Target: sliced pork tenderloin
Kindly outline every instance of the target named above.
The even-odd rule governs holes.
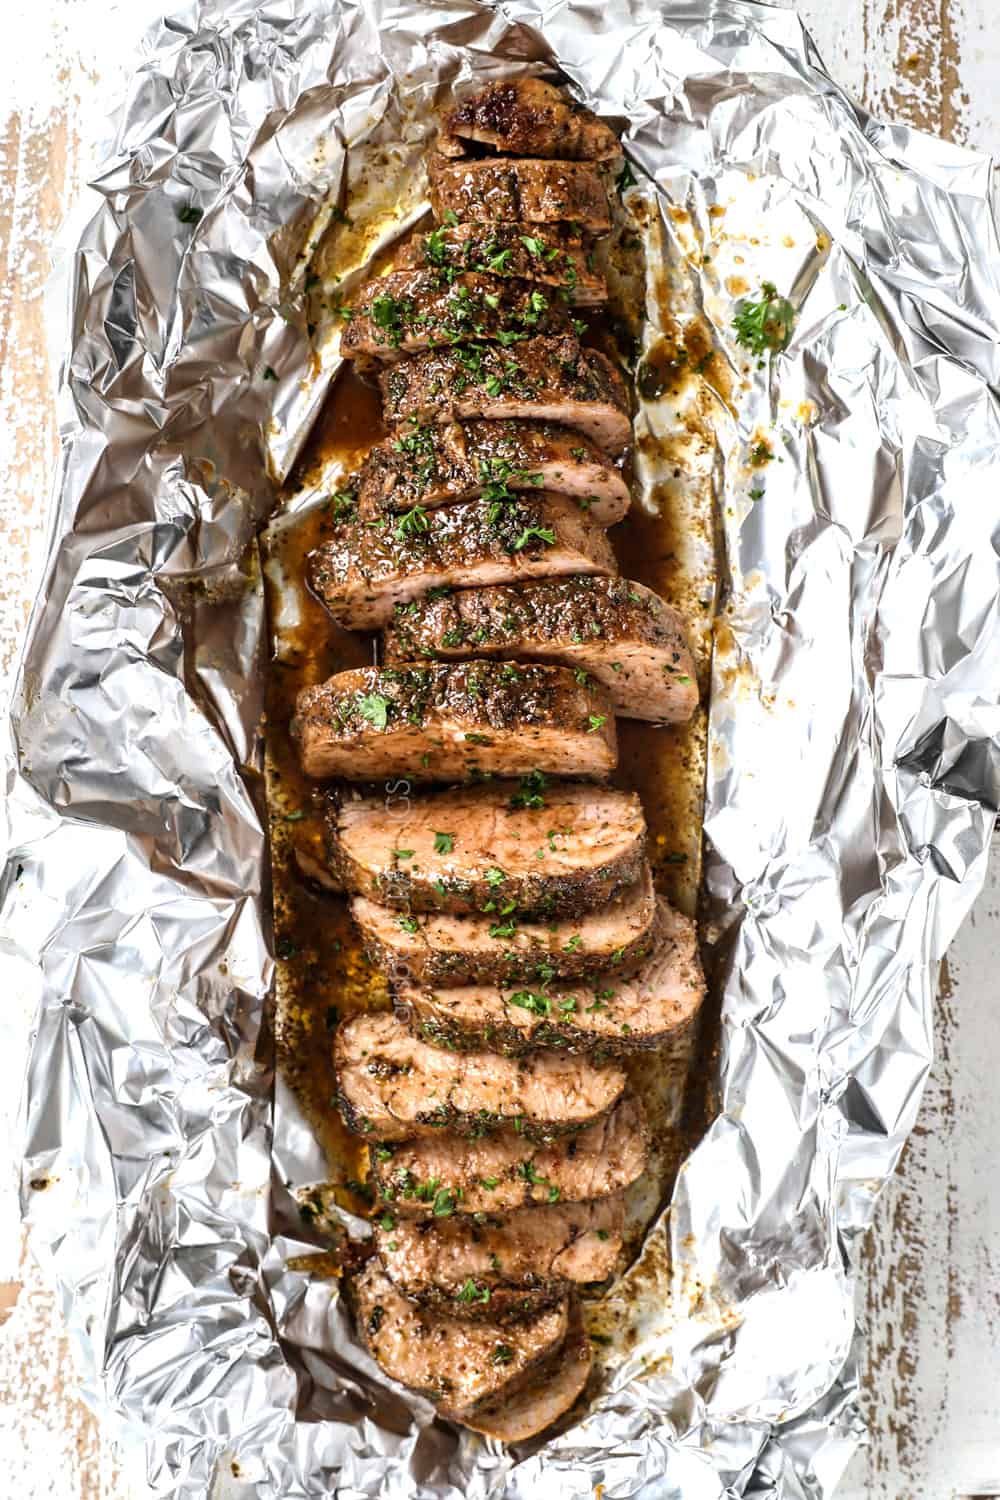
[[[455,223],[413,237],[402,247],[394,262],[396,269],[422,269],[432,271],[446,280],[467,271],[487,272],[497,276],[511,276],[558,288],[570,305],[598,305],[607,299],[607,286],[603,275],[596,268],[593,253],[582,240],[564,227],[518,223]]]
[[[597,164],[551,159],[451,159],[437,152],[428,157],[431,206],[438,221],[453,213],[458,219],[492,223],[518,221],[531,224],[570,223],[591,234],[604,234],[612,227],[605,179]]]
[[[419,506],[426,510],[470,500],[486,493],[491,502],[508,500],[512,494],[546,492],[567,495],[595,523],[605,528],[621,520],[629,508],[629,489],[619,468],[584,435],[553,423],[487,420],[442,424],[414,422],[408,422],[369,452],[358,477],[358,510],[364,519],[412,511]]]
[[[465,1425],[508,1444],[525,1441],[547,1429],[566,1415],[584,1392],[593,1366],[593,1352],[578,1302],[574,1299],[571,1309],[569,1331],[561,1348],[540,1366],[525,1386],[510,1395],[488,1400],[465,1418]]]
[[[562,89],[542,79],[532,77],[494,81],[455,106],[444,118],[436,149],[446,156],[460,156],[468,150],[468,143],[516,156],[594,161],[613,160],[621,155],[621,144],[615,132],[592,112],[568,96]]]
[[[379,378],[386,422],[391,427],[413,419],[425,422],[444,422],[469,418],[526,419],[564,423],[592,438],[604,450],[618,456],[631,441],[630,397],[620,370],[599,350],[583,348],[573,336],[535,338],[506,351],[486,344],[444,348],[413,355],[383,368]]]
[[[622,1095],[626,1080],[620,1067],[547,1052],[515,1060],[486,1053],[460,1053],[433,1047],[412,1034],[403,1019],[391,1012],[358,1015],[338,1028],[333,1048],[340,1110],[349,1129],[376,1141],[402,1140],[445,1130],[476,1137],[515,1123],[526,1140],[547,1140],[581,1131],[606,1114]]]
[[[504,985],[545,984],[555,979],[583,979],[613,968],[617,975],[629,973],[649,951],[656,907],[649,867],[638,880],[607,904],[581,916],[541,922],[521,919],[514,911],[502,915],[494,899],[492,912],[463,915],[436,913],[419,916],[401,912],[359,896],[352,899],[350,911],[360,929],[370,960],[381,973],[406,977],[409,982],[429,986],[477,984],[490,981]]]
[[[339,349],[346,359],[392,360],[417,350],[474,339],[495,342],[508,349],[535,335],[572,333],[574,323],[565,303],[558,295],[527,280],[497,277],[486,272],[467,271],[448,281],[432,270],[397,270],[368,281],[351,300]]]
[[[485,776],[516,776],[538,768],[544,773],[572,768],[579,777],[601,779],[617,764],[615,722],[606,693],[562,667],[473,662],[456,665],[400,669],[362,668],[341,673],[299,694],[291,730],[304,772],[311,777],[369,781],[398,776],[425,782],[470,780]]]
[[[500,499],[479,499],[428,512],[420,506],[400,517],[385,515],[369,520],[358,517],[341,522],[309,558],[310,585],[338,623],[351,630],[373,630],[386,623],[396,609],[435,589],[479,586],[574,573],[615,573],[618,567],[604,530],[571,499],[536,489],[529,493],[507,495]]]
[[[375,1245],[387,1276],[404,1296],[458,1316],[490,1321],[519,1321],[558,1301],[570,1285],[604,1282],[614,1271],[621,1251],[624,1212],[621,1195],[590,1203],[554,1204],[519,1209],[505,1216],[485,1216],[482,1221],[451,1217],[428,1221],[397,1219],[388,1211],[376,1222]]]
[[[662,724],[687,721],[697,707],[698,691],[694,666],[680,615],[648,588],[628,580],[575,576],[511,587],[499,586],[416,601],[395,614],[384,636],[384,660],[393,663],[430,659],[458,660],[466,657],[553,661],[583,672],[606,688],[618,715]]]
[[[539,1146],[526,1141],[523,1134],[510,1126],[486,1137],[470,1139],[447,1133],[370,1147],[372,1181],[379,1202],[389,1207],[398,1218],[441,1219],[452,1214],[495,1216],[532,1204],[547,1204],[554,1192],[561,1203],[603,1199],[623,1191],[642,1176],[647,1161],[647,1129],[640,1102],[634,1095],[625,1095],[608,1114],[583,1131]]]
[[[636,793],[563,782],[548,783],[540,792],[538,775],[530,772],[522,782],[449,789],[412,797],[407,789],[397,795],[346,799],[330,806],[326,821],[327,860],[333,876],[341,888],[394,908],[415,912],[479,913],[503,920],[514,910],[521,916],[572,917],[604,905],[637,880],[645,865],[645,820]]]
[[[563,1347],[569,1326],[569,1304],[566,1298],[529,1320],[509,1328],[428,1311],[400,1294],[374,1257],[354,1280],[350,1288],[359,1334],[381,1368],[389,1377],[419,1392],[437,1405],[442,1414],[460,1421],[489,1399],[505,1399],[526,1384],[533,1373]]]
[[[396,999],[423,1038],[445,1048],[494,1049],[506,1055],[520,1055],[541,1047],[607,1056],[630,1054],[672,1043],[694,1023],[705,993],[694,924],[660,898],[648,956],[631,975],[622,977],[613,969],[583,985],[562,982],[518,988],[501,988],[493,986],[427,987],[405,980],[396,985]]]

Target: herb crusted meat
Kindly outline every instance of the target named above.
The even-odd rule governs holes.
[[[619,468],[583,434],[550,422],[472,420],[466,423],[434,424],[411,420],[370,451],[358,476],[358,508],[364,519],[409,512],[418,506],[428,510],[484,496],[491,502],[507,502],[513,494],[541,490],[571,496],[588,519],[605,528],[621,520],[629,506],[629,488]]]
[[[295,647],[305,668],[291,729],[306,776],[341,781],[328,791],[321,846],[310,822],[294,840],[294,855],[312,884],[345,894],[375,977],[357,1004],[352,950],[341,969],[349,983],[330,1010],[335,1107],[363,1145],[374,1208],[365,1268],[346,1279],[360,1337],[385,1373],[430,1398],[442,1415],[505,1443],[519,1442],[568,1417],[588,1385],[594,1357],[575,1288],[600,1289],[619,1266],[627,1205],[644,1213],[651,1191],[639,1186],[651,1145],[639,1096],[650,1075],[623,1057],[655,1047],[658,1073],[683,1054],[704,993],[694,925],[655,893],[639,797],[604,784],[617,766],[616,714],[665,725],[687,719],[698,705],[694,669],[679,616],[651,591],[620,577],[607,529],[629,510],[633,405],[618,322],[600,320],[609,289],[628,328],[633,242],[608,197],[622,152],[614,131],[555,84],[527,75],[489,82],[448,111],[427,168],[436,227],[409,234],[344,307],[340,352],[379,386],[385,434],[322,510],[322,540],[307,560],[311,589],[340,627],[382,632],[372,666],[340,670],[359,656],[330,628],[317,653]],[[312,964],[297,977],[316,985],[327,971]],[[614,223],[624,231],[604,248],[594,242]],[[319,661],[335,675],[315,685]]]
[[[435,216],[440,219],[451,213],[461,219],[488,222],[520,221],[529,224],[572,222],[591,234],[604,234],[612,227],[606,187],[599,168],[594,163],[536,159],[510,159],[454,160],[438,153],[429,160],[430,197]]]
[[[574,336],[533,338],[506,351],[491,345],[456,346],[426,351],[385,367],[379,377],[387,422],[394,426],[410,419],[441,422],[471,418],[522,418],[563,423],[587,435],[604,450],[617,456],[626,448],[632,437],[629,398],[621,373],[602,351],[582,347]]]
[[[626,1095],[602,1118],[582,1132],[539,1145],[531,1142],[512,1126],[479,1138],[465,1138],[446,1132],[371,1149],[372,1179],[378,1201],[400,1218],[441,1218],[450,1215],[503,1214],[530,1204],[549,1204],[554,1190],[560,1203],[601,1199],[621,1192],[641,1176],[647,1160],[647,1129],[641,1105],[633,1095]]]
[[[597,161],[614,159],[621,155],[621,145],[613,130],[555,85],[535,77],[495,81],[457,105],[445,116],[437,150],[448,155],[461,155],[472,144],[515,155]]]
[[[527,280],[499,277],[478,271],[464,272],[449,282],[433,271],[400,270],[373,279],[362,288],[351,304],[349,321],[342,335],[340,349],[345,358],[374,356],[384,360],[439,344],[456,344],[465,339],[484,339],[510,348],[538,333],[571,333],[573,323],[562,299]]]
[[[558,225],[526,225],[522,223],[461,223],[457,221],[411,239],[395,258],[396,269],[429,269],[447,280],[466,271],[488,272],[496,276],[512,276],[558,288],[571,305],[596,305],[607,298],[607,285],[596,264],[593,252],[587,249],[579,236]]]
[[[456,665],[400,669],[371,667],[344,672],[300,694],[292,730],[305,772],[312,777],[366,780],[405,775],[416,781],[468,780],[480,775],[518,775],[536,768],[553,772],[570,762],[581,776],[603,778],[614,768],[617,758],[615,723],[606,694],[560,667],[473,662]]]
[[[688,720],[699,702],[695,671],[680,615],[649,589],[628,580],[575,576],[530,583],[520,588],[497,586],[416,601],[396,613],[386,630],[384,658],[391,662],[464,657],[549,660],[583,671],[607,689],[617,715],[662,723]]]
[[[419,916],[401,913],[362,896],[352,898],[351,912],[364,937],[367,953],[381,972],[405,973],[411,983],[448,986],[492,981],[503,984],[544,984],[554,979],[581,979],[614,967],[616,973],[628,973],[650,949],[656,908],[649,869],[612,901],[578,917],[527,921],[516,911],[500,913],[510,903],[491,901],[492,911],[462,915],[438,913]]]
[[[487,1215],[480,1221],[446,1217],[427,1221],[396,1219],[391,1213],[383,1215],[375,1231],[375,1246],[389,1279],[409,1298],[467,1317],[516,1321],[557,1301],[572,1284],[600,1283],[613,1273],[621,1248],[624,1211],[620,1195],[586,1203],[548,1205],[523,1208],[505,1216]]]
[[[348,519],[337,525],[331,538],[315,550],[309,561],[311,586],[335,619],[349,629],[374,629],[387,622],[396,608],[434,590],[491,585],[546,576],[616,572],[616,560],[603,529],[570,498],[535,488],[527,493],[508,493],[503,485],[503,498],[482,498],[425,513],[419,505],[404,516]]]
[[[359,1015],[339,1027],[333,1043],[339,1105],[349,1129],[376,1141],[402,1140],[447,1129],[473,1137],[516,1124],[526,1140],[544,1141],[581,1131],[609,1112],[625,1090],[625,1075],[617,1066],[546,1052],[520,1059],[504,1058],[488,1053],[459,1053],[433,1047],[415,1036],[398,1014],[385,1012]]]
[[[532,913],[552,918],[577,916],[605,904],[638,879],[645,866],[646,829],[640,802],[636,794],[600,786],[555,782],[531,773],[520,782],[454,788],[418,796],[345,798],[327,811],[326,848],[330,870],[343,888],[394,909],[407,911],[494,914],[502,922],[515,908],[519,917]]]

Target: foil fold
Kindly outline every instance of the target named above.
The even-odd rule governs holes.
[[[159,1495],[253,1497],[570,1495],[816,1499],[830,1495],[862,1432],[851,1251],[912,1127],[930,1061],[936,966],[982,885],[1000,789],[994,460],[999,446],[1000,293],[991,165],[984,157],[869,118],[832,83],[793,13],[737,0],[446,3],[199,0],[152,31],[66,274],[63,445],[45,583],[32,618],[11,716],[1,957],[10,983],[37,988],[40,1003],[24,1106],[22,1201],[34,1248],[60,1289],[86,1397],[111,1425],[133,1470]],[[697,295],[740,394],[718,408],[728,436],[715,455],[724,564],[714,659],[705,824],[709,923],[719,957],[722,1020],[718,1117],[680,1171],[668,1220],[672,1314],[568,1432],[512,1452],[435,1423],[430,1406],[387,1383],[353,1339],[343,1301],[295,1265],[317,1247],[296,1232],[278,1164],[312,1149],[273,1075],[265,1023],[271,980],[260,722],[267,641],[256,538],[337,368],[337,331],[311,319],[307,281],[348,193],[383,223],[388,196],[401,231],[423,208],[418,162],[436,105],[456,83],[555,64],[584,102],[620,125],[634,169],[654,188],[665,234],[695,272]],[[790,349],[758,370],[731,341],[733,301],[768,278],[798,310]],[[358,275],[384,242],[361,219],[355,255]],[[762,494],[750,453],[763,437],[771,448]]]

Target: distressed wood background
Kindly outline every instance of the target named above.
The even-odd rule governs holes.
[[[937,1019],[937,1059],[918,1125],[897,1178],[885,1195],[864,1253],[860,1301],[868,1338],[863,1378],[872,1443],[850,1466],[843,1500],[987,1500],[1000,1494],[1000,1181],[993,1144],[1000,1138],[1000,1093],[995,1084],[1000,1048],[992,1015],[1000,924],[1000,855],[979,906],[955,945],[943,980]],[[4,0],[5,41],[0,58],[0,534],[0,676],[10,668],[41,568],[45,513],[57,440],[42,298],[58,227],[85,177],[106,108],[156,0]],[[798,6],[833,74],[880,115],[1000,154],[1000,29],[993,0],[802,0]],[[69,1353],[52,1296],[22,1251],[9,1173],[0,1182],[0,1491],[23,1500],[123,1500],[127,1492],[106,1439],[74,1395]],[[5,996],[0,1018],[0,1121],[9,1133],[30,1017],[30,996]]]

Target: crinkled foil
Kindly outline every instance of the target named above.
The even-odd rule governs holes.
[[[930,1059],[936,966],[982,884],[998,796],[996,452],[1000,446],[1000,265],[987,159],[868,118],[831,82],[791,12],[727,0],[390,4],[324,0],[203,0],[152,33],[66,273],[61,463],[45,585],[34,613],[14,707],[2,924],[8,984],[35,983],[41,997],[24,1112],[23,1202],[34,1248],[59,1286],[86,1392],[156,1493],[181,1497],[476,1496],[822,1497],[830,1494],[862,1431],[857,1399],[851,1250],[913,1124]],[[275,497],[265,472],[285,473],[337,364],[320,328],[314,357],[305,331],[307,264],[361,162],[381,162],[387,190],[413,176],[436,106],[453,83],[554,61],[584,101],[622,125],[636,172],[654,182],[671,242],[696,272],[696,294],[733,371],[715,459],[724,563],[714,663],[706,811],[706,884],[722,988],[721,1111],[679,1175],[670,1216],[673,1309],[568,1432],[512,1453],[433,1421],[429,1406],[386,1384],[354,1341],[342,1302],[295,1264],[312,1246],[281,1229],[271,1151],[308,1153],[308,1143],[274,1139],[274,1080],[261,1032],[272,977],[260,774],[265,628],[255,536]],[[730,341],[733,297],[768,277],[799,310],[791,348],[759,370]],[[763,484],[751,454],[771,444]]]

